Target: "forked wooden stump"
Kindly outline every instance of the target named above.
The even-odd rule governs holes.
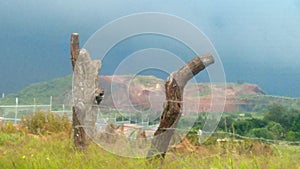
[[[205,55],[197,57],[193,59],[185,65],[175,72],[172,73],[168,78],[165,84],[166,94],[166,105],[161,116],[160,123],[158,128],[154,134],[154,139],[152,140],[152,144],[150,149],[148,153],[148,158],[155,157],[162,157],[164,158],[168,148],[171,139],[174,133],[177,124],[182,114],[183,100],[183,94],[184,88],[187,83],[190,79],[208,66],[214,62],[213,56],[209,54],[205,54]]]

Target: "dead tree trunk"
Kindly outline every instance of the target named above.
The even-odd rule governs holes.
[[[74,143],[75,147],[78,148],[85,147],[84,144],[86,141],[85,142],[86,135],[83,128],[78,128],[75,126],[80,126],[81,123],[80,122],[78,116],[77,118],[77,113],[75,110],[74,104],[72,107],[72,127],[73,131]],[[70,45],[71,62],[72,66],[72,70],[74,71],[76,63],[76,61],[78,57],[80,49],[79,46],[79,34],[75,33],[74,32],[71,36]]]
[[[70,46],[71,61],[72,67],[73,72],[75,67],[76,61],[77,59],[80,51],[79,44],[79,35],[78,33],[74,33],[71,35]]]
[[[101,65],[101,61],[92,61],[86,49],[79,49],[79,36],[77,33],[73,33],[71,37],[71,59],[73,71],[73,105],[72,109],[73,113],[73,121],[72,125],[74,134],[74,143],[76,148],[80,150],[86,149],[89,143],[88,135],[92,136],[95,125],[98,108],[103,96],[103,90],[98,89],[98,75]]]
[[[159,126],[154,135],[154,139],[152,140],[152,144],[150,149],[148,153],[148,157],[156,156],[157,157],[162,157],[164,158],[168,148],[171,139],[174,133],[177,124],[182,114],[183,100],[183,91],[185,86],[190,79],[208,66],[214,62],[213,56],[209,54],[205,54],[205,55],[197,57],[192,60],[175,72],[172,73],[168,78],[165,84],[166,94],[166,104],[162,113]]]

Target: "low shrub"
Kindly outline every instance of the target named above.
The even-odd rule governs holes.
[[[22,125],[27,128],[29,133],[36,134],[48,134],[62,132],[70,132],[71,130],[71,124],[69,118],[65,116],[61,116],[57,114],[50,112],[37,111],[31,116],[22,117],[21,124]]]

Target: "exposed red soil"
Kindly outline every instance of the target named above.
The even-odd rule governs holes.
[[[109,107],[127,110],[133,110],[131,109],[140,110],[151,109],[158,112],[162,110],[165,100],[164,81],[151,76],[142,78],[147,80],[148,77],[151,82],[150,86],[144,79],[143,84],[133,76],[127,75],[119,75],[117,76],[100,76],[99,81],[100,87],[105,89],[105,97],[102,103],[103,107]],[[239,85],[230,83],[226,86],[205,84],[191,84],[186,86],[184,94],[184,105],[186,113],[193,112],[209,112],[212,108],[212,106],[223,106],[225,102],[224,109],[225,112],[229,112],[238,111],[240,103],[245,105],[246,101],[240,99],[236,96],[243,95],[260,95],[264,94],[263,90],[258,86],[254,84],[245,84]],[[154,80],[157,83],[153,83]]]

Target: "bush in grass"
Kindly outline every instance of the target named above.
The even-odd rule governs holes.
[[[69,118],[64,116],[61,116],[57,114],[50,112],[37,111],[31,116],[22,117],[21,124],[27,128],[29,133],[36,134],[48,134],[62,132],[69,132],[71,129],[71,124]]]
[[[8,122],[4,124],[4,122],[0,127],[0,131],[4,133],[17,133],[18,131],[18,130],[13,124],[11,121],[8,121]]]
[[[24,142],[24,135],[26,134],[19,132],[21,133],[8,133],[0,132],[0,146],[11,145],[17,145],[21,143],[23,140]]]
[[[0,124],[0,146],[12,145],[16,145],[21,143],[24,139],[25,132],[24,131],[20,126],[15,125],[10,121],[6,122],[8,123],[4,123],[4,122]]]

